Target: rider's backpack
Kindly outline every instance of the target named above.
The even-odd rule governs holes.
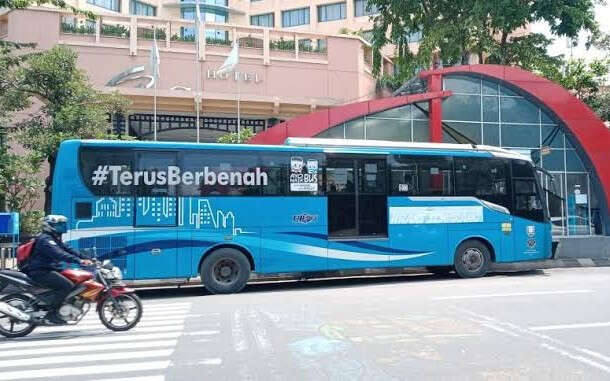
[[[35,239],[32,239],[27,242],[19,246],[16,253],[17,265],[20,270],[24,270],[25,269],[33,251],[36,241]]]

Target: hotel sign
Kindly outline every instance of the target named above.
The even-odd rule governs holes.
[[[218,70],[212,69],[208,69],[206,74],[207,79],[216,80],[226,80],[231,79],[235,81],[239,80],[243,82],[250,82],[256,84],[262,82],[262,78],[260,77],[258,73],[250,72],[237,72],[239,71],[228,73],[219,73]]]

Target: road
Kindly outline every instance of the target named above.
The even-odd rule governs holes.
[[[580,269],[558,269],[516,274],[503,274],[468,280],[428,275],[418,275],[384,278],[367,278],[250,285],[242,293],[234,295],[209,295],[200,288],[149,290],[139,292],[144,301],[145,315],[138,327],[127,333],[111,333],[103,329],[92,313],[79,327],[39,328],[27,338],[11,341],[0,339],[0,380],[119,380],[142,381],[183,380],[407,380],[430,379],[463,380],[610,380],[610,268],[584,268]]]

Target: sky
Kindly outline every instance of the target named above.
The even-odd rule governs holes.
[[[607,57],[609,55],[594,48],[587,50],[585,44],[588,34],[581,32],[578,39],[578,43],[576,47],[570,47],[570,45],[567,38],[560,38],[551,36],[549,25],[545,22],[539,22],[531,25],[532,32],[545,34],[548,37],[554,39],[554,43],[549,47],[548,51],[550,55],[557,55],[562,54],[567,58],[571,57],[576,58],[582,58],[588,61],[597,58]],[[595,11],[596,19],[598,22],[602,31],[606,33],[610,33],[610,4],[608,5],[597,5]]]

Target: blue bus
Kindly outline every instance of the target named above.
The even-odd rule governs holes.
[[[113,261],[122,269],[125,279],[134,282],[169,280],[173,282],[201,277],[202,282],[211,293],[231,293],[241,291],[253,272],[260,274],[324,272],[351,269],[429,267],[434,273],[455,270],[460,277],[477,277],[485,275],[493,263],[535,260],[551,257],[551,228],[536,169],[525,156],[495,147],[469,145],[291,138],[283,146],[232,145],[131,141],[65,141],[60,146],[53,180],[51,212],[68,216],[71,224],[66,239],[73,247]]]

